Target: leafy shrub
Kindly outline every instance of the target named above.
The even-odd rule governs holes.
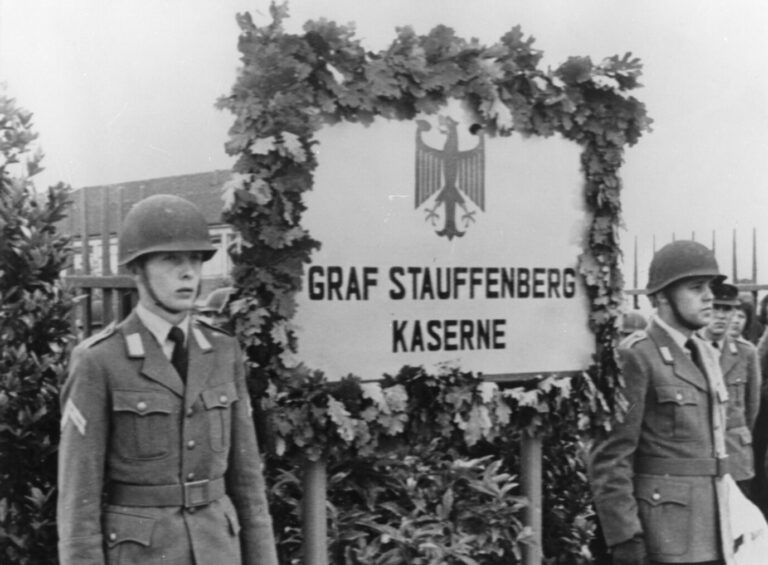
[[[58,383],[65,370],[66,355],[71,338],[68,317],[71,302],[58,277],[70,259],[69,241],[57,234],[55,224],[62,219],[68,204],[68,189],[62,185],[50,188],[46,200],[38,201],[30,178],[40,170],[41,153],[32,153],[31,146],[36,137],[32,130],[31,114],[17,107],[13,101],[0,89],[0,546],[0,562],[17,564],[56,563],[55,495],[56,477],[56,456],[59,434]]]

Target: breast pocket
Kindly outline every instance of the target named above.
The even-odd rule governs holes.
[[[692,440],[702,433],[699,429],[701,425],[699,418],[699,395],[696,389],[690,387],[672,386],[657,386],[656,391],[657,399],[658,425],[662,434],[676,440]]]
[[[209,389],[202,392],[202,400],[208,416],[210,444],[212,450],[218,452],[228,450],[230,443],[231,417],[232,406],[238,399],[237,389],[234,382],[227,382]]]
[[[113,396],[114,430],[113,447],[121,458],[128,459],[159,459],[165,457],[170,453],[171,431],[171,416],[173,412],[174,400],[170,394],[157,391],[114,391]]]

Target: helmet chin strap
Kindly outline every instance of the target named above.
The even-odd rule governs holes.
[[[173,308],[163,302],[154,290],[146,274],[146,269],[142,265],[140,272],[140,277],[142,282],[154,304],[156,305],[171,315],[177,315],[183,313],[185,310]],[[199,296],[201,289],[201,283],[198,283],[197,296]]]

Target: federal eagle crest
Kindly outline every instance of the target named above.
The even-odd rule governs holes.
[[[415,171],[415,208],[417,209],[434,194],[437,193],[433,207],[426,209],[426,220],[436,227],[440,218],[439,207],[444,206],[444,226],[435,233],[450,239],[463,236],[465,232],[458,229],[456,217],[457,205],[463,211],[461,218],[465,230],[475,219],[476,210],[469,210],[468,201],[472,201],[481,211],[485,210],[485,167],[484,136],[481,126],[473,125],[469,130],[471,134],[478,136],[478,142],[474,149],[459,151],[457,127],[460,123],[447,115],[438,118],[440,132],[446,135],[446,140],[442,150],[431,147],[422,139],[423,132],[431,130],[431,126],[426,120],[417,120]]]

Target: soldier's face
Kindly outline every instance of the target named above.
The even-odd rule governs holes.
[[[202,258],[200,253],[194,252],[163,252],[151,254],[147,258],[144,265],[146,278],[157,298],[168,307],[174,310],[185,312],[193,308],[197,296],[202,270]],[[150,299],[152,310],[156,309],[154,301]],[[144,305],[150,308],[150,303]]]
[[[712,318],[707,328],[706,332],[711,339],[720,340],[728,330],[734,313],[734,310],[732,306],[719,304],[714,306]]]
[[[729,329],[730,335],[733,337],[741,337],[746,326],[747,319],[747,315],[740,309],[736,309],[734,312]]]
[[[713,295],[710,285],[711,277],[691,277],[682,280],[675,284],[667,291],[666,296],[676,323],[685,328],[692,330],[698,329],[708,325],[713,316]]]

